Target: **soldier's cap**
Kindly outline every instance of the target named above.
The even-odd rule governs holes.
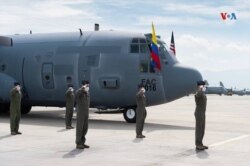
[[[83,80],[82,82],[82,86],[83,85],[89,84],[89,81],[85,80]]]
[[[14,86],[17,86],[21,84],[18,82],[14,82]]]
[[[68,87],[72,87],[73,88],[74,87],[73,84],[68,84]]]
[[[206,84],[205,81],[197,81],[197,86],[204,85]]]
[[[144,88],[144,85],[143,84],[139,84],[138,86],[139,90],[140,88]]]

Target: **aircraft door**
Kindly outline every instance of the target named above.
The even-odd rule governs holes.
[[[51,63],[44,63],[42,67],[42,78],[43,88],[48,89],[52,89],[54,88],[54,84],[53,71],[53,64]]]
[[[99,57],[96,55],[89,55],[87,56],[83,55],[79,57],[79,62],[78,60],[79,66],[79,71],[78,75],[79,83],[81,83],[81,81],[86,80],[90,81],[91,79],[91,67],[96,66],[96,64],[98,60]]]

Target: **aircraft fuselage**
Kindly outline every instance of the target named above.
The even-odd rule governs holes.
[[[196,89],[196,81],[203,79],[197,70],[181,65],[176,59],[166,51],[161,53],[161,60],[162,70],[157,72],[150,69],[150,52],[148,46],[148,40],[143,34],[135,33],[128,33],[109,31],[99,31],[97,32],[83,32],[83,36],[76,32],[72,33],[42,34],[23,35],[7,36],[13,39],[13,47],[0,46],[0,103],[9,103],[9,92],[15,81],[20,82],[23,88],[23,104],[33,106],[57,106],[61,107],[65,105],[65,93],[68,84],[73,84],[75,89],[79,88],[82,80],[90,80],[91,107],[100,108],[123,108],[135,106],[135,95],[138,90],[138,84],[144,84],[146,89],[147,101],[148,106],[169,102],[194,92]]]

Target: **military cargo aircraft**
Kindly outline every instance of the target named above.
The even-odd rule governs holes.
[[[23,88],[22,113],[28,113],[32,106],[44,106],[65,107],[65,92],[68,84],[73,84],[75,89],[79,88],[82,80],[90,80],[90,95],[92,108],[107,109],[117,108],[123,110],[124,119],[128,122],[135,122],[135,110],[136,106],[135,95],[137,93],[139,84],[145,85],[147,100],[147,106],[157,105],[173,101],[196,91],[196,82],[203,79],[200,72],[194,68],[188,67],[182,64],[173,56],[169,52],[165,43],[158,36],[158,41],[161,70],[157,71],[153,70],[150,66],[150,44],[152,35],[147,34],[113,31],[82,31],[80,28],[79,32],[56,33],[46,34],[34,34],[3,36],[0,37],[0,97],[1,111],[8,110],[10,98],[9,91],[13,86],[13,82],[19,81]]]
[[[245,93],[246,95],[250,95],[250,90],[248,89],[246,89]]]
[[[231,90],[233,95],[236,95],[241,96],[246,95],[246,89],[244,89],[240,90],[235,88],[236,89],[233,89]]]
[[[215,87],[217,86],[209,86],[208,82],[206,81],[205,80],[207,87],[206,85],[206,89],[205,93],[208,94],[214,94],[223,95],[221,94],[227,95],[228,91],[224,86],[222,82],[220,82],[220,86]]]

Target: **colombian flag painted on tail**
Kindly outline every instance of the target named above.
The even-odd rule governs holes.
[[[161,67],[159,55],[157,43],[157,38],[155,32],[154,26],[152,22],[152,38],[151,49],[152,47],[151,56],[151,65],[155,65],[152,67],[158,68],[156,69],[161,70]]]

